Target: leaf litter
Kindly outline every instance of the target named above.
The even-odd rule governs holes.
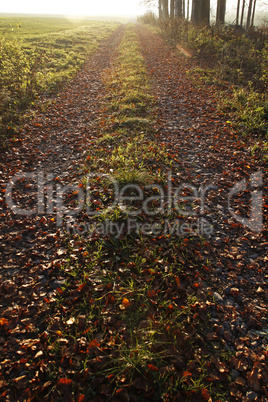
[[[25,126],[19,138],[10,142],[10,148],[1,155],[2,184],[1,213],[1,302],[0,335],[1,361],[0,392],[3,400],[143,400],[213,400],[251,400],[266,401],[267,396],[267,206],[265,200],[263,231],[257,234],[239,225],[228,212],[228,193],[234,184],[260,169],[263,173],[263,195],[267,197],[266,166],[249,153],[247,143],[222,120],[216,105],[216,97],[209,88],[200,90],[185,76],[194,61],[186,60],[160,38],[142,26],[135,26],[156,105],[154,126],[155,140],[159,147],[164,147],[177,168],[173,186],[188,182],[197,187],[215,184],[218,188],[206,200],[204,214],[213,225],[213,235],[206,240],[195,237],[173,240],[170,235],[145,239],[137,235],[119,239],[106,238],[94,233],[86,240],[77,235],[69,236],[57,227],[55,213],[23,217],[13,214],[5,205],[5,188],[11,176],[25,171],[37,173],[43,168],[47,192],[52,179],[63,185],[82,181],[87,153],[93,158],[97,155],[96,139],[104,135],[107,116],[107,88],[103,79],[103,71],[113,65],[125,29],[121,26],[85,65],[66,91],[62,92],[47,111]],[[36,188],[28,181],[17,185],[13,193],[22,206],[32,206],[28,195],[24,200],[22,192],[31,189],[35,202]],[[248,213],[249,198],[244,194],[238,201],[241,215]],[[81,222],[88,218],[82,210]]]

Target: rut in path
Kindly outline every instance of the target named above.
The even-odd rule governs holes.
[[[91,142],[91,138],[94,134],[92,130],[93,123],[99,118],[99,107],[101,106],[104,86],[101,76],[103,70],[109,66],[114,55],[114,53],[121,40],[124,30],[124,26],[120,26],[90,59],[85,64],[72,81],[65,91],[61,92],[50,107],[47,112],[39,114],[33,123],[24,125],[25,129],[22,133],[22,145],[8,151],[4,158],[9,164],[9,175],[26,170],[42,169],[50,173],[58,175],[63,175],[73,169],[73,165],[77,166],[83,163],[83,157]]]
[[[41,172],[44,178],[44,187],[50,181],[57,178],[62,185],[76,183],[83,172],[82,168],[98,123],[99,115],[99,109],[102,104],[105,90],[101,75],[104,70],[110,65],[124,32],[124,26],[120,26],[100,48],[85,64],[65,91],[61,92],[45,113],[41,113],[31,122],[25,125],[20,139],[2,155],[4,166],[1,179],[3,187],[9,182],[11,177],[20,173],[32,173],[37,174]],[[5,211],[1,217],[1,238],[2,242],[1,265],[3,277],[14,274],[19,267],[24,269],[29,259],[32,264],[53,259],[53,253],[45,255],[35,248],[35,241],[42,232],[41,216],[33,217],[28,217],[24,219],[15,215],[5,206]],[[18,191],[21,208],[30,209],[28,203],[32,190],[33,204],[36,205],[36,186],[29,184],[26,191],[26,200],[21,199],[22,187]],[[55,224],[50,229],[55,233]],[[14,190],[14,197],[16,200],[16,190]]]
[[[237,224],[228,210],[228,194],[235,184],[244,179],[249,179],[250,175],[260,171],[264,183],[262,196],[267,197],[267,172],[264,164],[253,157],[250,153],[248,143],[243,144],[239,139],[227,126],[217,110],[217,102],[209,86],[205,93],[203,87],[201,91],[186,76],[186,71],[191,65],[156,35],[150,33],[143,27],[139,26],[137,30],[150,79],[158,100],[159,114],[159,120],[156,125],[161,134],[161,140],[167,144],[170,149],[175,150],[179,161],[177,171],[182,183],[188,183],[198,189],[209,185],[217,187],[216,195],[211,196],[209,191],[205,195],[205,209],[204,214],[198,217],[205,217],[213,226],[213,234],[210,241],[215,249],[215,255],[211,256],[214,267],[212,278],[215,289],[225,287],[227,296],[230,287],[237,287],[243,294],[243,302],[254,308],[257,314],[261,304],[260,295],[256,292],[259,286],[268,287],[267,254],[267,217],[263,216],[263,232],[255,233]],[[250,198],[240,200],[242,207],[238,215],[247,216]],[[260,269],[259,273],[246,267],[257,265]]]

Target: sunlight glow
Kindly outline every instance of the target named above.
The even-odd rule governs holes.
[[[145,7],[139,6],[140,0],[63,0],[47,0],[43,1],[29,0],[11,0],[7,2],[3,2],[0,6],[0,13],[50,14],[73,15],[100,16],[116,16],[125,15],[129,16],[140,15],[144,13]]]

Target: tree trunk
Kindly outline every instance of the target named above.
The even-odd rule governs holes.
[[[175,15],[175,0],[170,0],[170,18],[173,19],[174,19]]]
[[[253,28],[254,24],[255,11],[256,7],[256,0],[254,0],[253,12],[252,15],[251,25]]]
[[[189,19],[189,0],[187,0],[187,22]]]
[[[244,12],[245,4],[245,0],[243,0],[242,6],[241,17],[240,26],[242,27],[243,26]]]
[[[185,0],[182,0],[182,18],[185,19]]]
[[[246,30],[248,30],[250,26],[251,19],[251,15],[252,11],[253,0],[249,0],[248,13],[247,17]]]
[[[226,3],[226,0],[218,0],[217,3],[217,9],[216,20],[216,24],[224,24],[225,22]]]
[[[158,5],[159,19],[162,19],[163,17],[162,2],[162,0],[158,0]]]
[[[182,0],[175,0],[175,16],[179,18],[182,18]]]
[[[210,23],[210,0],[202,0],[201,3],[201,23],[206,23],[208,26]]]
[[[169,17],[168,2],[168,0],[163,0],[163,17],[164,19],[168,19]]]
[[[198,24],[200,23],[204,23],[209,24],[210,22],[210,0],[193,0],[192,3],[192,14],[191,18],[193,22]]]
[[[239,24],[239,19],[240,5],[240,0],[238,0],[237,5],[236,21],[236,26],[240,25]]]
[[[200,21],[200,0],[192,0],[192,11],[191,20],[195,23],[199,23]]]

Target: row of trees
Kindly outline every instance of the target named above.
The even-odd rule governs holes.
[[[210,0],[192,0],[191,17],[190,16],[190,9],[189,0],[158,0],[158,10],[160,19],[177,18],[182,18],[187,20],[191,19],[193,22],[198,24],[203,23],[210,24]],[[237,26],[243,26],[246,12],[246,0],[237,0],[236,23]],[[217,0],[216,23],[219,24],[225,24],[226,0]],[[256,0],[249,0],[246,23],[246,29],[253,26],[256,4]],[[155,0],[143,0],[148,5],[152,5]]]

